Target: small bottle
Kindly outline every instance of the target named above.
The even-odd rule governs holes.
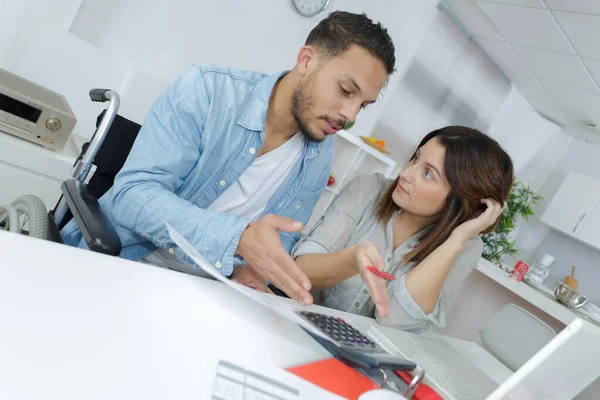
[[[544,280],[548,277],[550,271],[549,268],[555,260],[555,258],[548,254],[544,254],[540,262],[535,264],[530,267],[529,272],[527,276],[529,280],[533,282],[533,283],[542,284]]]

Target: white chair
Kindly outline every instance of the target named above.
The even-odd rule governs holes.
[[[497,314],[493,316],[479,332],[482,343],[492,355],[513,371],[517,370],[545,345],[557,335],[552,328],[535,316],[515,304],[506,304]]]

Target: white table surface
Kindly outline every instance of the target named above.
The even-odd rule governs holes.
[[[326,358],[331,355],[297,326],[218,282],[69,247],[0,231],[0,322],[0,399],[39,399],[198,399],[217,360],[221,358],[236,359],[246,362],[258,361],[286,368]],[[511,372],[476,344],[446,337],[446,340],[500,384]],[[341,317],[365,332],[374,320],[313,305],[314,310]],[[286,305],[301,308],[290,300],[280,299]]]

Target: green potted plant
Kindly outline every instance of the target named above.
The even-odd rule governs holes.
[[[517,219],[522,218],[527,221],[529,217],[534,214],[533,208],[541,203],[542,197],[533,191],[528,185],[515,181],[507,202],[507,206],[503,213],[497,226],[494,230],[487,234],[481,236],[484,246],[482,257],[497,264],[499,264],[502,257],[506,254],[514,258],[520,250],[515,247],[515,242],[511,234],[516,227]]]

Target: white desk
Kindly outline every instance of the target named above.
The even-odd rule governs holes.
[[[13,399],[199,399],[202,387],[210,377],[206,376],[219,358],[231,358],[246,361],[256,360],[283,367],[288,367],[326,358],[330,355],[298,327],[217,282],[14,234],[0,232],[0,322],[0,398]],[[493,357],[472,343],[449,339],[450,343],[464,349],[464,354],[500,383],[509,375]],[[366,330],[374,320],[314,306],[318,311],[341,316],[360,329]]]

